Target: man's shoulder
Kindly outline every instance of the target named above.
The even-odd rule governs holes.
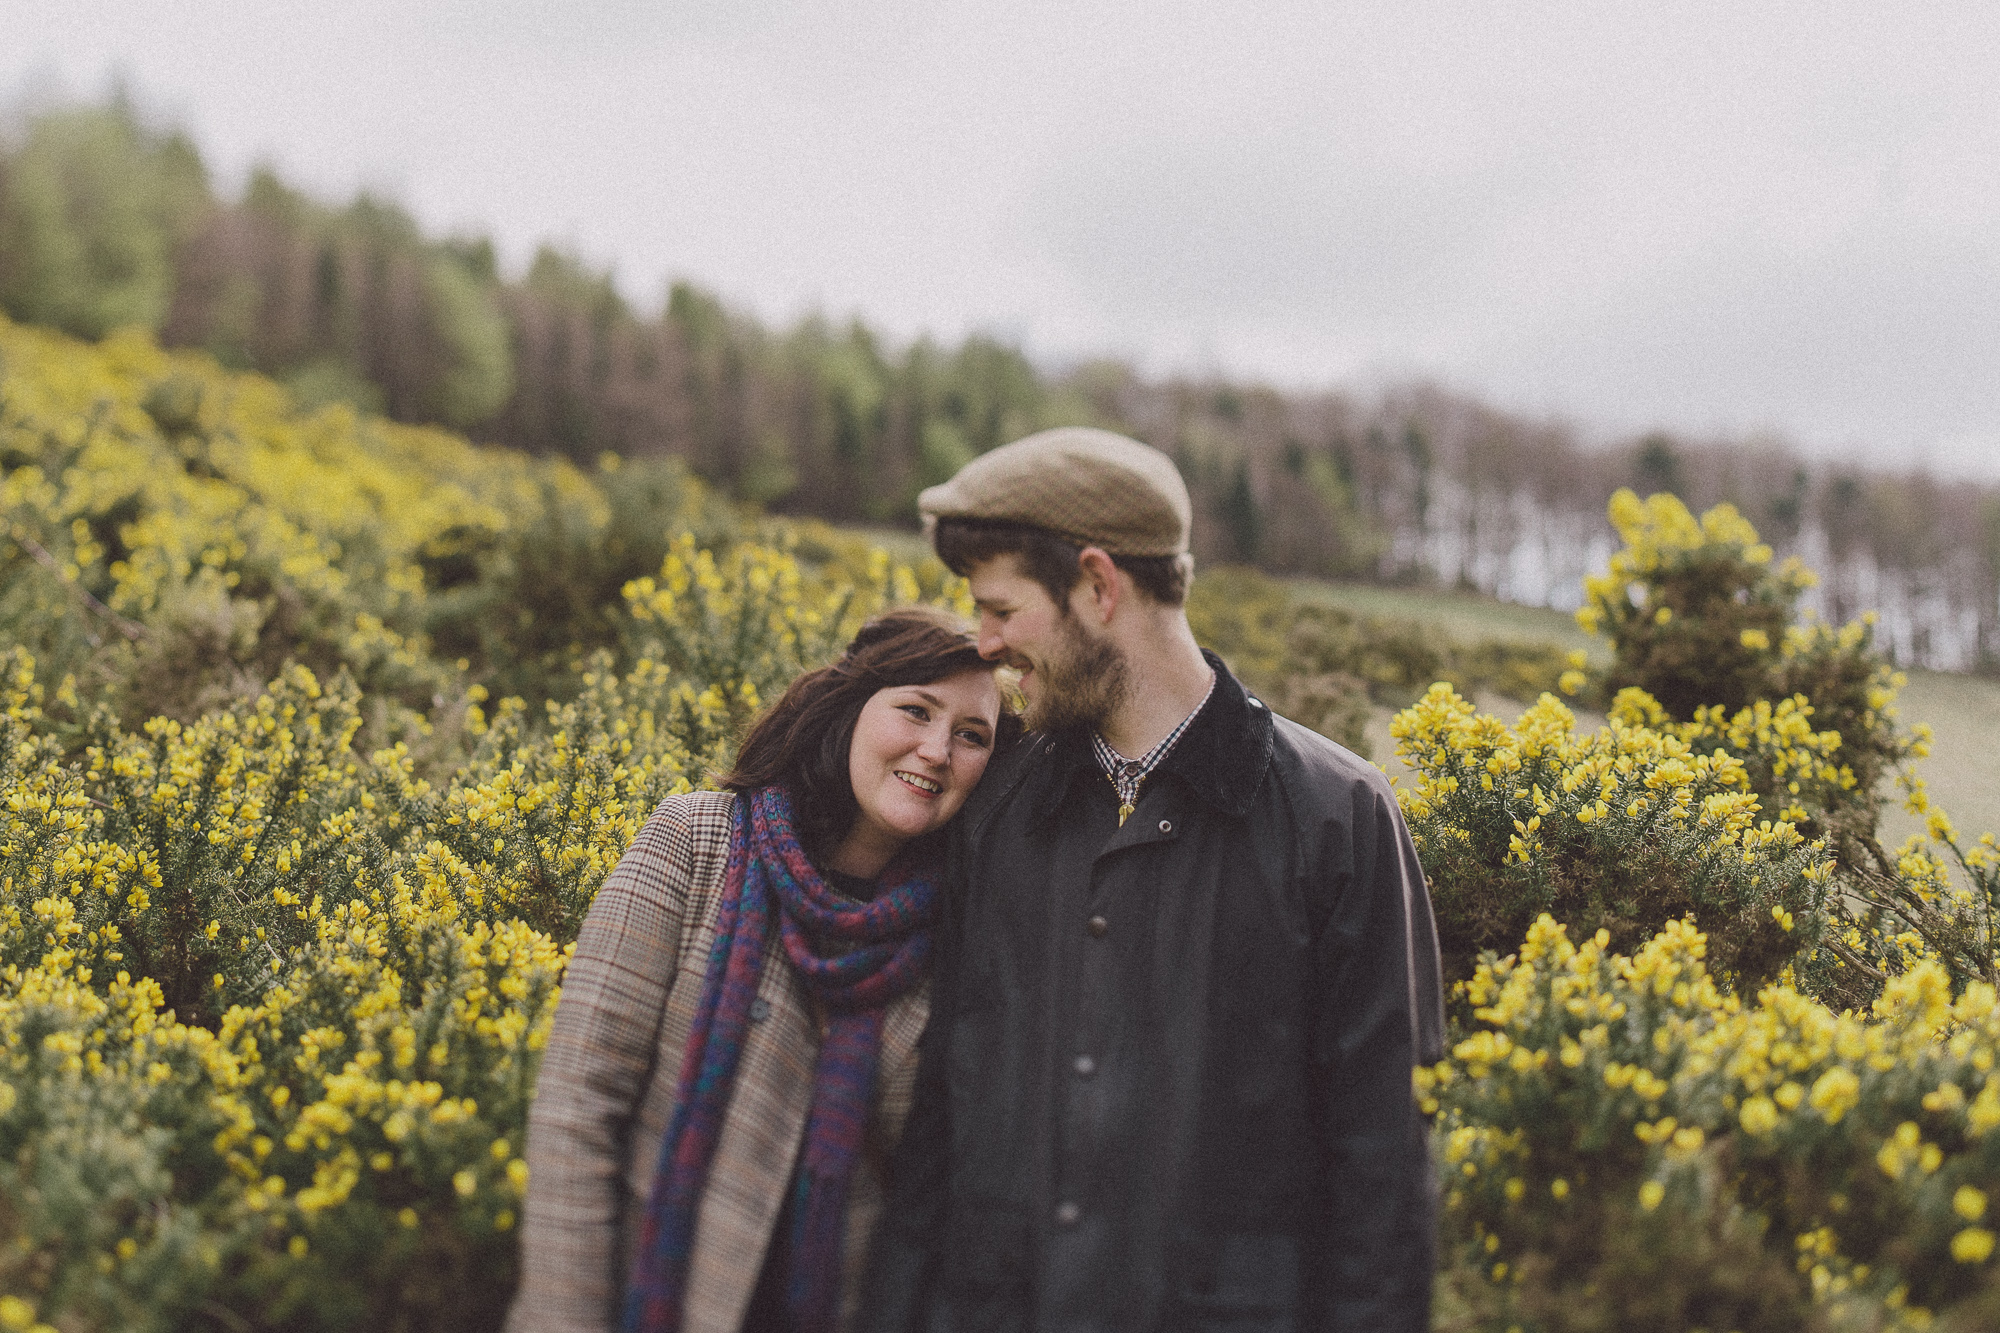
[[[1025,732],[1005,749],[996,752],[991,758],[982,779],[968,799],[961,818],[967,825],[977,823],[993,810],[1026,777],[1034,759],[1048,752],[1051,738],[1043,732]]]
[[[1311,803],[1337,802],[1346,807],[1366,799],[1395,802],[1395,793],[1382,769],[1345,747],[1299,723],[1272,712],[1274,731],[1272,761],[1275,775],[1293,797]]]

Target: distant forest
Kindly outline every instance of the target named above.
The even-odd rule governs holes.
[[[694,285],[675,282],[658,309],[635,308],[604,273],[546,246],[518,278],[501,272],[490,239],[428,236],[395,204],[365,195],[339,208],[310,198],[259,168],[237,200],[218,198],[196,145],[112,100],[38,113],[0,142],[0,311],[92,339],[129,324],[286,382],[307,406],[340,400],[405,421],[442,423],[480,441],[592,463],[605,453],[672,456],[744,503],[846,523],[911,525],[916,492],[993,446],[1050,424],[1098,424],[1130,432],[1176,457],[1196,496],[1198,556],[1292,573],[1474,588],[1516,601],[1561,605],[1613,546],[1604,503],[1617,486],[1674,491],[1695,508],[1732,500],[1779,550],[1799,553],[1822,574],[1818,606],[1835,619],[1879,608],[1883,642],[1907,665],[2000,670],[2000,488],[1806,462],[1781,441],[1648,436],[1589,448],[1568,425],[1514,414],[1423,384],[1368,396],[1290,392],[1218,379],[1148,378],[1113,360],[1044,367],[998,338],[894,343],[860,322],[813,317],[774,329]]]

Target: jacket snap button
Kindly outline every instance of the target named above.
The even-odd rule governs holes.
[[[1075,1226],[1081,1217],[1081,1207],[1075,1203],[1070,1201],[1064,1201],[1058,1205],[1055,1211],[1055,1221],[1064,1228]]]
[[[1170,834],[1173,830],[1173,825],[1171,821],[1162,819],[1159,823],[1158,828],[1160,833],[1165,834]]]
[[[1096,1063],[1093,1057],[1087,1054],[1081,1054],[1076,1057],[1073,1063],[1074,1070],[1078,1076],[1087,1078],[1094,1074],[1096,1067]]]
[[[769,1017],[771,1007],[768,1001],[761,998],[753,999],[749,1009],[749,1019],[753,1022],[761,1022]]]
[[[1103,915],[1095,915],[1088,919],[1086,924],[1087,932],[1094,937],[1103,937],[1108,931],[1108,921]]]

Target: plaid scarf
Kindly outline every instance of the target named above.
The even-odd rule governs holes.
[[[834,894],[807,859],[795,833],[789,794],[774,786],[741,795],[736,802],[713,951],[687,1044],[673,1118],[666,1133],[627,1292],[623,1325],[627,1333],[675,1333],[680,1326],[697,1211],[724,1122],[764,964],[770,921],[775,911],[786,958],[829,1019],[815,1065],[811,1105],[796,1183],[785,1302],[797,1333],[832,1333],[837,1317],[848,1187],[870,1114],[886,1005],[918,984],[928,963],[935,880],[927,868],[891,866],[878,898],[861,904]]]

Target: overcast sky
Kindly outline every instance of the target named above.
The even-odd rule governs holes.
[[[2000,7],[1987,3],[1328,3],[1042,3],[563,0],[254,0],[0,0],[0,89],[94,95],[121,70],[147,107],[190,128],[226,190],[260,159],[330,200],[365,187],[393,195],[431,228],[492,232],[516,269],[545,238],[615,270],[628,297],[652,311],[671,277],[689,277],[772,320],[857,313],[901,336],[997,331],[1049,362],[1112,353],[1156,370],[1222,371],[1290,386],[1368,387],[1421,376],[1605,434],[1659,426],[1691,433],[1774,431],[1815,452],[2000,477]]]

